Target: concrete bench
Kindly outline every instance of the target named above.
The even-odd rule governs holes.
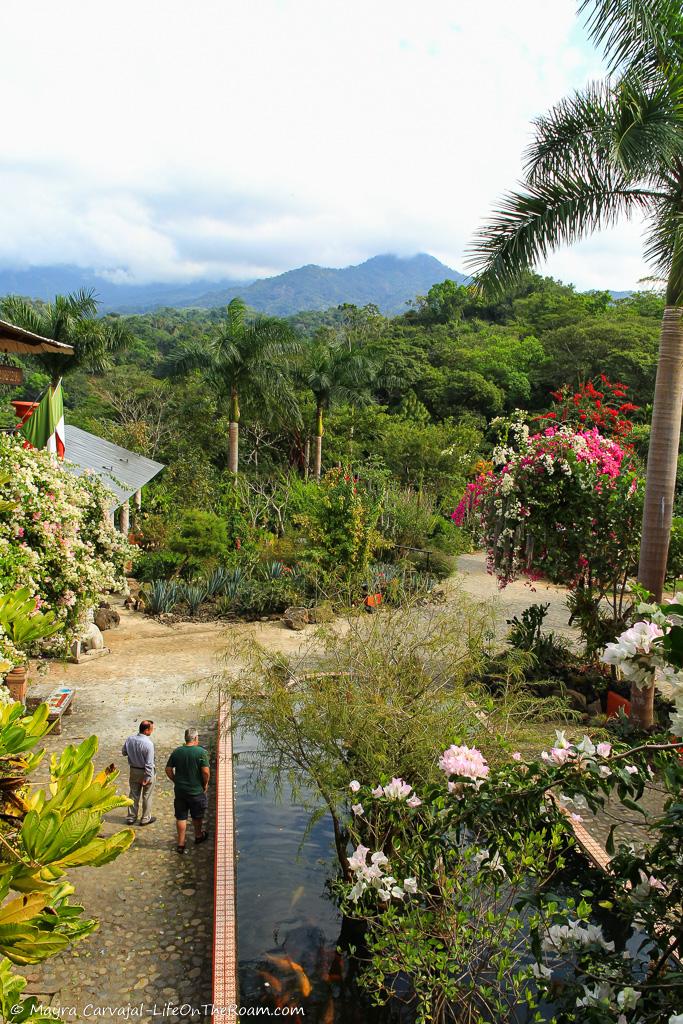
[[[76,690],[70,687],[64,686],[55,689],[46,697],[31,697],[27,699],[27,710],[33,711],[41,704],[45,702],[48,706],[48,721],[55,724],[51,732],[57,735],[61,734],[62,728],[61,719],[63,715],[70,715],[73,710]]]

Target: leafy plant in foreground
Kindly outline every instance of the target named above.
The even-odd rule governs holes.
[[[131,845],[135,834],[129,828],[107,837],[100,836],[104,814],[131,802],[117,792],[115,783],[119,773],[112,767],[96,773],[92,761],[98,745],[95,735],[50,757],[49,789],[35,788],[27,779],[42,761],[44,752],[34,750],[49,728],[47,706],[43,704],[29,717],[19,703],[0,708],[0,901],[0,1011],[7,1024],[44,1019],[33,1012],[37,1000],[21,998],[26,981],[12,972],[11,965],[35,964],[63,951],[95,930],[98,922],[82,918],[83,908],[68,901],[75,891],[67,877],[69,869],[81,866],[99,867],[114,860]]]

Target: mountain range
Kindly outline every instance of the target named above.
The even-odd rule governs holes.
[[[81,288],[93,289],[97,294],[102,312],[141,313],[164,307],[189,308],[212,308],[225,305],[239,294],[252,309],[271,315],[286,316],[305,310],[324,310],[347,302],[360,306],[375,303],[385,315],[394,315],[404,311],[408,302],[428,291],[431,286],[449,278],[461,283],[468,278],[425,253],[409,257],[386,254],[373,257],[358,265],[341,268],[329,268],[311,264],[268,278],[249,281],[222,280],[218,281],[199,280],[189,283],[159,283],[141,284],[115,283],[97,272],[70,265],[43,266],[17,270],[0,268],[0,296],[16,294],[35,299],[52,300],[56,294],[65,294]]]

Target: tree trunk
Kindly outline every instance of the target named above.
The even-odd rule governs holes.
[[[237,474],[238,470],[239,444],[239,421],[240,415],[237,389],[231,388],[230,411],[228,468],[231,473]]]
[[[310,471],[310,452],[311,446],[309,437],[307,437],[305,442],[304,449],[304,477],[306,481],[308,480]]]
[[[683,307],[667,305],[664,312],[659,352],[648,456],[638,580],[653,596],[655,601],[661,601],[665,582],[676,479],[683,399]],[[633,685],[631,715],[642,727],[649,727],[653,721],[653,689],[640,691]]]
[[[314,475],[316,480],[320,480],[321,476],[322,450],[323,422],[323,407],[319,403],[316,410],[316,429],[314,455]]]

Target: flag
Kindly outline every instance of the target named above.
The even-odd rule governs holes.
[[[19,433],[23,435],[32,447],[40,449],[45,448],[60,458],[64,458],[65,448],[65,432],[61,380],[55,388],[50,387],[30,416],[19,429]]]

